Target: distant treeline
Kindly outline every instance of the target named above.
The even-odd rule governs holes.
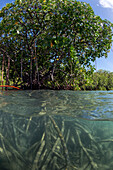
[[[79,87],[80,87],[80,90],[113,90],[113,72],[111,72],[104,70],[98,70],[98,71],[93,73],[92,76],[91,78],[90,76],[90,80],[89,83],[85,83],[87,82],[85,80],[84,84],[81,85],[81,83]]]
[[[93,82],[91,86],[90,85],[90,89],[99,90],[112,90],[113,88],[113,72],[111,72],[103,70],[99,70],[98,72],[93,73],[93,77],[92,78]]]

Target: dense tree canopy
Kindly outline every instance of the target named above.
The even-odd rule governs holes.
[[[98,70],[97,72],[93,73],[92,79],[93,81],[92,86],[90,83],[90,89],[95,90],[113,90],[113,72],[111,72],[104,70]]]
[[[7,4],[0,12],[1,21],[0,24],[0,58],[2,73],[2,80],[3,78],[3,71],[6,78],[6,84],[8,84],[12,81],[13,83],[18,85],[21,82],[25,87],[28,86],[28,88],[42,88],[47,87],[54,88],[58,89],[59,88],[79,89],[79,85],[80,83],[84,84],[84,82],[89,83],[90,75],[93,71],[93,67],[91,65],[91,61],[95,61],[96,57],[106,57],[110,49],[112,41],[112,24],[107,20],[103,20],[98,16],[95,15],[92,9],[88,3],[81,2],[74,0],[32,0],[17,0],[13,3]]]

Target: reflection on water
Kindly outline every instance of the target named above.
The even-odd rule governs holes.
[[[113,92],[104,92],[100,91],[92,92],[55,91],[43,90],[41,91],[9,91],[0,93],[0,169],[3,170],[57,170],[61,169],[64,170],[107,170],[112,169],[113,165],[113,124],[112,120],[113,116]]]

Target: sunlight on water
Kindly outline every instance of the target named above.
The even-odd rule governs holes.
[[[108,170],[112,169],[113,165],[113,124],[112,120],[113,116],[113,92],[111,91],[107,92],[99,91],[84,92],[44,90],[36,91],[32,91],[1,91],[0,96],[0,170],[60,170],[58,169],[67,170]]]

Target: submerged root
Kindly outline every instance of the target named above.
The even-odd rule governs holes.
[[[64,152],[65,160],[66,163],[65,168],[68,168],[69,161],[69,157],[68,152],[64,138],[59,128],[54,120],[50,115],[49,117],[51,120],[57,132],[62,144]]]
[[[13,117],[9,118],[10,124],[6,118],[0,120],[0,131],[1,129],[0,138],[0,160],[7,160],[7,166],[10,166],[9,170],[15,170],[17,164],[17,170],[22,170],[20,169],[29,170],[60,170],[87,170],[92,169],[96,170],[100,168],[102,169],[101,161],[104,165],[105,160],[107,160],[107,148],[108,146],[112,148],[112,144],[113,140],[112,137],[106,137],[101,139],[98,135],[97,137],[95,132],[95,135],[93,129],[94,131],[95,126],[91,127],[81,121],[70,119],[69,120],[58,116],[54,117],[46,115],[40,115],[42,116],[33,117],[33,116],[20,119],[21,118]],[[107,163],[106,167],[112,167],[111,161],[113,157],[113,153],[109,148],[109,159]],[[45,102],[42,107],[45,107],[44,111],[46,111]],[[104,154],[106,158],[101,158]],[[92,130],[89,129],[92,128]]]
[[[78,139],[80,147],[82,148],[88,158],[93,169],[96,170],[98,167],[96,163],[94,162],[92,158],[89,154],[87,150],[83,145],[80,138],[78,131],[76,129],[76,132]]]
[[[45,139],[44,141],[45,133],[43,133],[41,141],[41,145],[37,153],[36,152],[36,156],[33,164],[32,170],[34,170],[39,169],[38,165],[39,163],[39,158],[40,158],[45,145]]]

